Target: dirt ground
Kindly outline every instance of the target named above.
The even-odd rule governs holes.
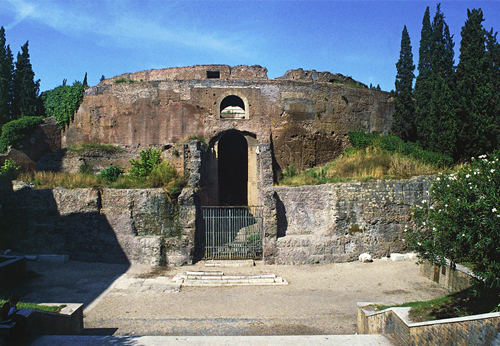
[[[22,300],[37,302],[83,302],[85,307],[84,322],[86,334],[113,335],[271,335],[302,334],[354,334],[356,330],[357,302],[402,302],[429,299],[444,295],[446,291],[433,282],[420,275],[418,266],[413,261],[395,262],[388,260],[376,260],[372,263],[355,262],[323,265],[281,266],[258,264],[254,267],[218,268],[205,267],[204,263],[157,272],[146,266],[129,266],[71,261],[64,264],[29,263],[29,268],[41,276],[16,289]],[[273,273],[286,279],[290,285],[283,286],[183,287],[180,292],[131,291],[117,290],[112,284],[123,278],[155,277],[161,275],[171,277],[186,270],[222,270],[226,275],[238,273]]]

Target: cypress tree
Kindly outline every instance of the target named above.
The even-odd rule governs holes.
[[[392,131],[402,139],[406,141],[415,141],[416,137],[415,120],[415,105],[412,92],[415,66],[413,62],[413,57],[410,37],[405,25],[402,33],[400,57],[396,65],[397,71],[395,86],[395,112],[393,115]]]
[[[454,89],[454,44],[439,4],[438,3],[435,17],[432,24],[431,63],[430,83],[431,91],[430,98],[428,102],[427,127],[428,140],[426,144],[427,149],[447,155],[454,156],[456,152],[457,130],[457,118],[455,110]]]
[[[415,112],[416,138],[419,143],[426,148],[429,141],[431,124],[428,124],[429,104],[432,89],[431,76],[432,71],[431,66],[431,47],[433,38],[432,33],[432,28],[430,20],[430,16],[429,7],[427,7],[423,17],[420,44],[419,48],[418,75],[415,84],[414,96],[416,105]]]
[[[498,60],[498,46],[495,35],[491,32],[487,34],[482,24],[484,20],[482,9],[474,9],[467,12],[467,20],[461,31],[460,61],[457,68],[458,85],[457,89],[458,111],[460,122],[460,154],[464,159],[494,151],[498,148],[499,133],[498,104],[499,71]]]
[[[490,31],[486,33],[486,44],[487,50],[486,54],[487,68],[487,76],[492,92],[490,103],[490,111],[493,115],[497,126],[500,128],[500,43],[498,42],[496,37],[497,33],[493,33],[493,28]],[[500,145],[500,138],[497,138],[497,146]]]
[[[35,74],[34,74],[30,60],[28,48],[28,41],[21,48],[21,52],[17,54],[17,59],[15,64],[14,79],[14,106],[13,108],[14,116],[18,117],[23,116],[38,116],[41,111],[39,96],[39,90],[40,80],[34,80]]]
[[[3,27],[0,28],[0,130],[2,125],[11,120],[12,112],[13,90],[12,91],[13,69],[13,57],[9,45],[6,45],[5,31]]]

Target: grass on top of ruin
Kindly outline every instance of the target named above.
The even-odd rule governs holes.
[[[57,313],[67,306],[66,304],[56,305],[49,305],[51,306],[25,302],[18,302],[17,307],[19,309],[35,309],[50,312],[55,312]],[[3,306],[9,300],[1,299],[0,300],[0,306]]]
[[[292,165],[287,167],[278,181],[278,185],[289,186],[314,185],[332,183],[355,181],[366,181],[380,179],[406,179],[416,176],[437,174],[438,172],[445,173],[450,173],[456,171],[459,167],[428,163],[400,153],[390,153],[376,147],[368,147],[361,149],[354,149],[346,152],[345,154],[321,167],[316,167],[303,171],[299,171]]]
[[[171,177],[167,180],[160,176],[154,175],[142,178],[132,177],[129,175],[123,175],[113,182],[108,181],[98,174],[84,173],[79,173],[73,174],[62,172],[38,171],[40,172],[21,173],[17,178],[17,180],[29,182],[33,184],[36,189],[51,189],[59,187],[70,189],[80,188],[103,187],[122,189],[159,188],[163,188],[171,194],[175,195],[179,193],[186,184],[186,179],[181,176]]]

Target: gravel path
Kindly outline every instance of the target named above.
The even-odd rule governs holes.
[[[292,266],[280,266],[258,265],[254,267],[222,268],[208,268],[199,263],[195,266],[176,268],[166,272],[147,274],[152,268],[141,266],[132,266],[126,274],[116,280],[110,289],[86,310],[84,322],[87,334],[130,335],[229,335],[354,334],[356,330],[357,301],[400,302],[429,299],[444,295],[446,291],[419,274],[419,268],[413,261],[397,262],[377,260],[372,263],[353,262],[340,264]],[[148,281],[153,288],[154,278],[160,276],[172,277],[179,272],[189,270],[222,270],[225,274],[264,273],[274,273],[288,280],[289,286],[184,287],[178,293],[171,290],[139,289],[140,283],[133,290],[125,280],[143,282]]]

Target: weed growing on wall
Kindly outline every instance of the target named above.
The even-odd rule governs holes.
[[[130,160],[131,165],[134,166],[128,171],[132,177],[145,177],[149,175],[153,170],[156,166],[160,165],[162,161],[161,156],[161,150],[154,148],[149,147],[147,150],[141,150],[139,154],[140,158],[137,160]]]
[[[99,173],[99,174],[105,181],[110,182],[114,182],[124,173],[124,169],[122,167],[118,166],[110,166]]]
[[[407,238],[409,246],[418,252],[420,258],[442,265],[446,258],[455,263],[468,262],[477,276],[483,279],[487,287],[500,289],[500,257],[498,253],[500,246],[500,163],[498,154],[480,156],[455,174],[438,176],[431,189],[429,200],[424,200],[414,211],[414,216],[419,227],[411,231]]]

